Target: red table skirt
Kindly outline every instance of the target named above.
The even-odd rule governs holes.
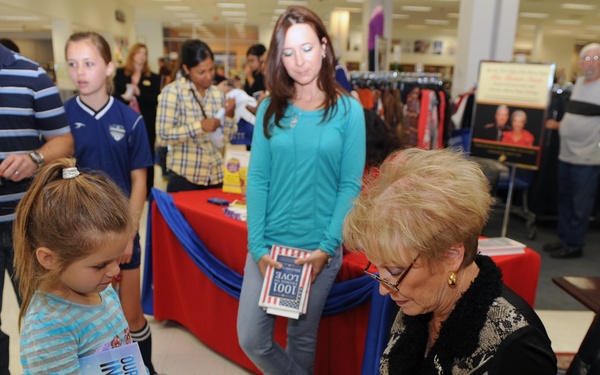
[[[176,321],[183,325],[208,346],[241,366],[258,373],[257,369],[246,356],[238,345],[236,323],[238,300],[228,294],[212,283],[193,262],[183,249],[154,204],[152,208],[153,277],[154,281],[154,313],[156,319]],[[173,194],[176,205],[204,243],[220,260],[237,273],[242,274],[247,252],[247,235],[245,223],[224,216],[220,207],[206,203],[207,197],[220,197],[231,200],[240,196],[210,190],[197,192],[185,192]],[[367,331],[370,303],[366,304],[333,316],[323,317],[320,325],[314,374],[360,374]],[[493,258],[503,271],[505,283],[533,306],[541,262],[539,254],[527,249],[525,254],[497,257]],[[339,282],[361,276],[367,261],[362,254],[345,254],[342,268],[338,276]],[[286,319],[278,317],[275,332],[275,340],[285,347]]]

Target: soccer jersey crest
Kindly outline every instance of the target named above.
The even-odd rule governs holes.
[[[126,132],[124,126],[122,125],[114,124],[109,126],[109,130],[111,135],[116,141],[120,141],[124,137]]]

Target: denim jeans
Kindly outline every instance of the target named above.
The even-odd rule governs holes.
[[[4,287],[5,269],[11,277],[13,287],[17,296],[19,305],[21,301],[17,292],[18,289],[16,280],[13,276],[14,269],[13,264],[12,226],[8,226],[0,229],[0,313],[2,309],[2,300]],[[0,330],[0,375],[9,375],[9,336]],[[1,327],[1,319],[0,321],[0,329]]]
[[[299,319],[288,319],[287,334],[287,347],[284,349],[273,340],[275,316],[266,313],[258,304],[263,278],[257,264],[250,254],[247,255],[237,320],[238,341],[243,350],[252,361],[265,375],[270,374],[277,375],[284,374],[289,375],[312,374],[315,359],[318,329],[322,311],[329,292],[334,282],[342,263],[342,251],[340,246],[333,257],[330,267],[325,267],[312,285],[309,298],[307,314]]]
[[[584,239],[589,224],[589,220],[594,208],[598,185],[598,179],[600,175],[600,166],[588,165],[577,165],[559,161],[558,170],[558,236],[562,244],[570,250],[575,251],[582,250],[585,244]]]

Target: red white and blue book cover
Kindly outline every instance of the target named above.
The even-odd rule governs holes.
[[[270,266],[267,267],[259,301],[259,306],[263,308],[270,314],[284,316],[290,318],[298,319],[300,315],[306,314],[311,284],[312,265],[307,263],[301,266],[294,264],[295,259],[308,257],[312,251],[287,246],[277,245],[273,245],[271,249],[271,257],[276,261],[283,265],[282,269],[276,269]]]
[[[119,374],[136,374],[141,375],[148,374],[144,363],[137,342],[132,343],[96,353],[89,356],[79,358],[80,372],[83,375],[96,375]]]

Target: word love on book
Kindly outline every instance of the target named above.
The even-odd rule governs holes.
[[[276,269],[272,266],[268,266],[266,271],[259,302],[259,306],[263,308],[270,314],[284,316],[290,318],[298,319],[301,314],[306,314],[311,283],[312,266],[308,263],[301,266],[294,264],[295,260],[299,258],[304,258],[310,255],[311,251],[295,248],[285,246],[273,245],[271,252],[271,258],[283,265],[281,269]]]

